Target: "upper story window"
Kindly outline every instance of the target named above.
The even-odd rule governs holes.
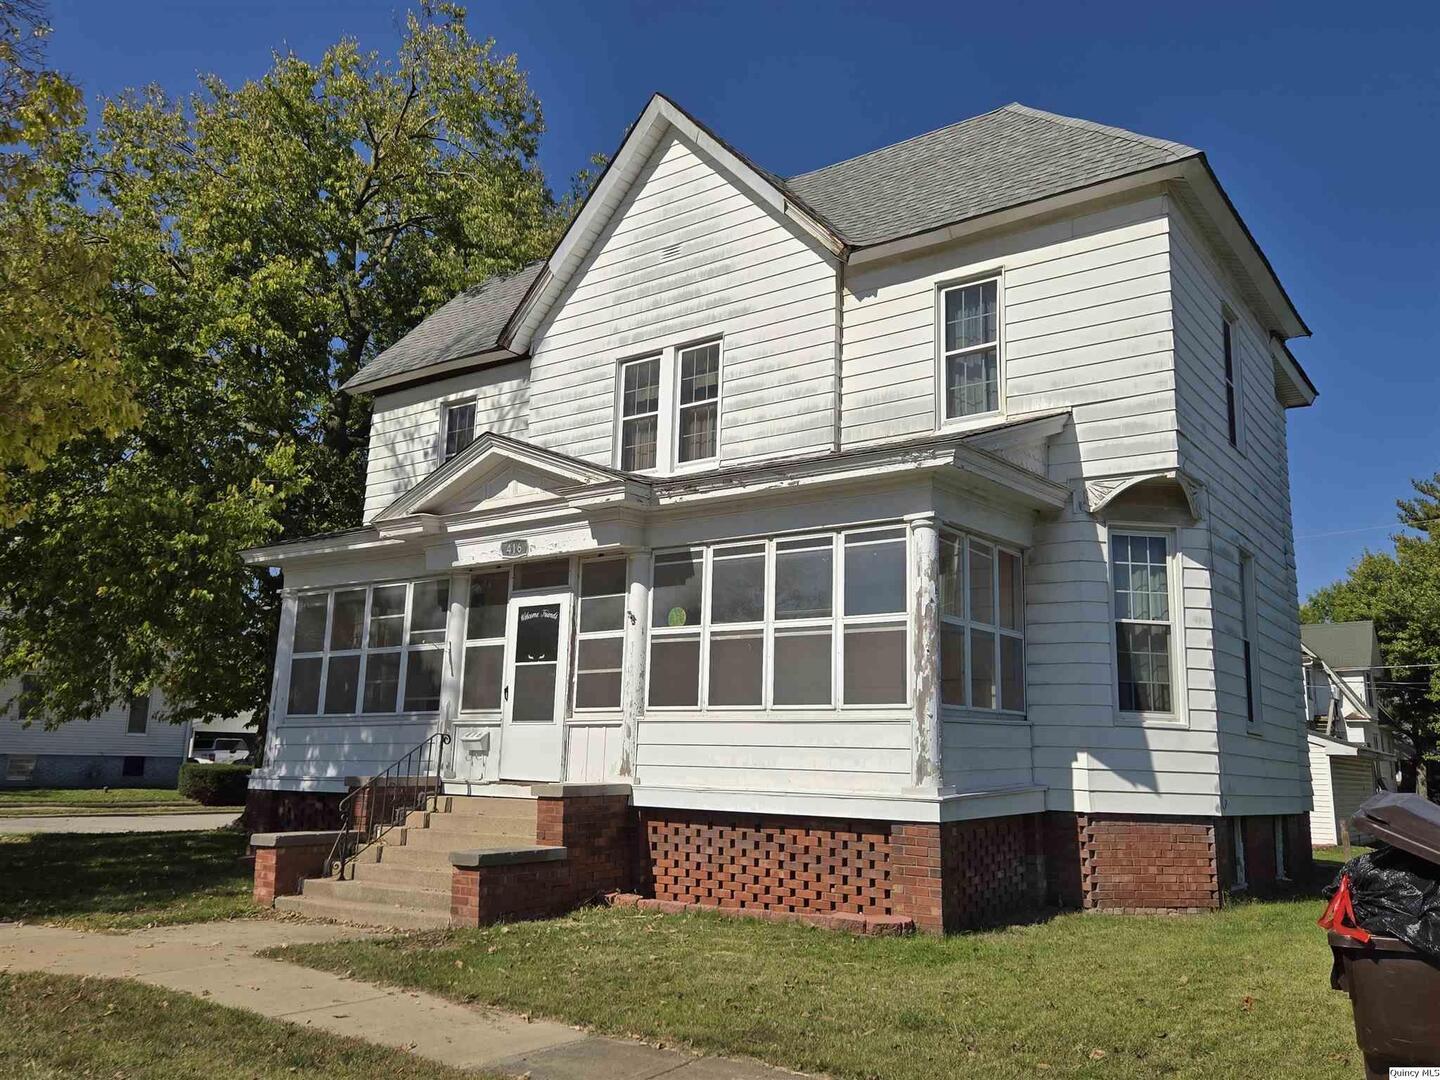
[[[718,458],[722,355],[719,340],[669,349],[655,355],[623,361],[619,368],[618,433],[618,467],[629,472],[689,468]]]
[[[1110,537],[1119,709],[1123,713],[1172,715],[1175,711],[1173,668],[1173,616],[1171,598],[1171,543],[1169,534],[1129,532],[1113,532]]]
[[[444,461],[449,461],[472,443],[475,436],[476,404],[473,400],[448,406],[445,411],[444,428]]]
[[[1233,318],[1226,314],[1222,318],[1223,354],[1227,425],[1227,433],[1230,444],[1238,449],[1240,445],[1240,434],[1237,391],[1238,387],[1238,372],[1236,358],[1235,324]]]
[[[1000,408],[1000,354],[998,300],[999,278],[942,288],[940,295],[942,343],[941,358],[942,416],[947,421],[998,412]]]
[[[145,734],[147,727],[150,710],[150,699],[149,694],[134,697],[130,700],[127,721],[127,734]]]

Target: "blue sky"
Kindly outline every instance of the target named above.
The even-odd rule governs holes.
[[[1321,390],[1316,407],[1290,413],[1292,486],[1301,595],[1337,577],[1366,547],[1383,548],[1409,478],[1440,470],[1440,369],[1435,322],[1440,315],[1440,13],[1438,4],[1210,3],[1206,5],[1033,3],[630,3],[486,1],[470,3],[472,28],[520,57],[548,119],[541,160],[557,191],[594,151],[611,151],[652,90],[664,90],[763,166],[782,174],[801,172],[1015,101],[1202,147],[1315,333],[1292,347]],[[97,96],[155,80],[173,93],[188,90],[201,70],[238,82],[263,72],[275,47],[313,59],[341,35],[386,52],[398,39],[404,0],[54,0],[52,59]]]

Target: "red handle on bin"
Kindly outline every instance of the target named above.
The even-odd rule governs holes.
[[[1347,874],[1342,874],[1339,887],[1317,924],[1322,928],[1364,944],[1369,942],[1371,938],[1370,933],[1359,927],[1354,911],[1349,878]]]

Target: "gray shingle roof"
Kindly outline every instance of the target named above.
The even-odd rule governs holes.
[[[1117,128],[1012,104],[993,111],[785,181],[789,186],[853,246],[867,246],[901,238],[984,214],[1197,155],[1199,151],[1183,144],[1148,137]]]
[[[1198,155],[1192,147],[1014,104],[787,180],[756,169],[818,216],[850,246],[864,247],[924,232],[969,218]],[[378,381],[495,348],[502,330],[545,264],[537,262],[513,274],[489,278],[444,305],[350,379],[344,388],[362,391]]]
[[[537,261],[512,274],[491,277],[466,290],[435,311],[397,342],[374,358],[344,385],[347,390],[362,391],[369,385],[392,376],[419,370],[432,365],[494,349],[506,323],[544,266],[544,261]]]
[[[1376,630],[1371,620],[1345,622],[1306,624],[1301,627],[1302,644],[1338,671],[1367,669],[1380,666],[1382,662]]]

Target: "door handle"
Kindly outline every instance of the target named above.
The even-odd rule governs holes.
[[[507,684],[503,689],[503,699],[508,702],[509,696],[509,687]]]

